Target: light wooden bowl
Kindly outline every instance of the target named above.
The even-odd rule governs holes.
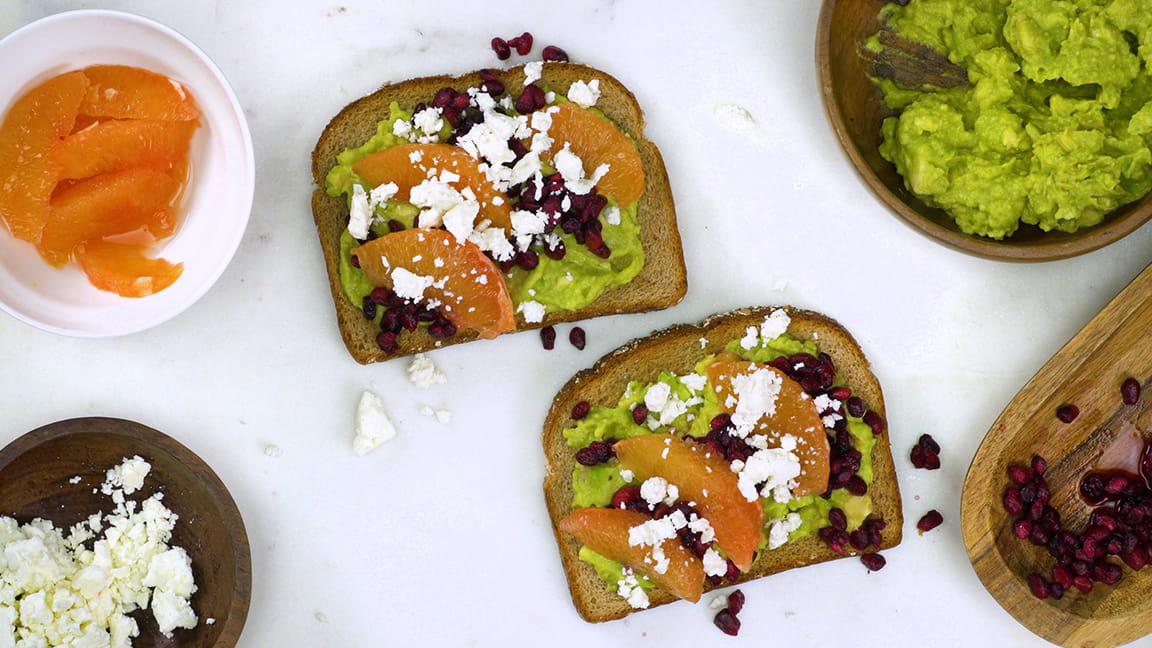
[[[946,246],[985,258],[1022,262],[1054,260],[1079,255],[1115,242],[1138,228],[1152,216],[1152,195],[1114,211],[1100,224],[1073,233],[1045,232],[1034,226],[1022,225],[1019,231],[1001,241],[964,234],[945,211],[927,206],[906,189],[894,166],[879,155],[882,119],[894,114],[883,104],[882,95],[870,80],[870,62],[859,53],[866,39],[879,30],[878,12],[887,2],[883,0],[824,0],[819,20],[816,48],[818,71],[824,103],[833,129],[854,167],[874,194],[908,225]]]
[[[176,629],[171,639],[160,633],[151,614],[138,610],[132,614],[140,628],[140,636],[133,641],[133,647],[231,648],[236,645],[247,616],[251,590],[250,548],[241,516],[228,491],[213,471],[197,456],[175,440],[151,428],[129,421],[111,418],[79,418],[49,424],[21,436],[0,451],[0,514],[13,517],[22,524],[40,516],[61,528],[81,522],[97,511],[112,511],[111,499],[98,491],[108,469],[137,454],[153,466],[142,488],[129,499],[143,499],[158,491],[164,493],[163,504],[179,516],[170,545],[184,547],[191,559],[197,590],[190,601],[200,621],[193,630]]]

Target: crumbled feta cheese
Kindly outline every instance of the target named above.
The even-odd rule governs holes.
[[[447,382],[447,376],[439,370],[431,359],[425,353],[417,353],[412,358],[408,367],[409,379],[413,384],[422,389],[426,389],[435,384],[443,384]]]
[[[709,547],[705,552],[702,560],[705,573],[708,576],[724,576],[727,572],[727,560],[720,555],[715,549]]]
[[[721,126],[729,130],[740,133],[746,133],[752,131],[756,126],[756,121],[747,109],[736,104],[726,103],[716,107],[714,111],[714,117]]]
[[[629,483],[633,481],[634,477],[633,471],[627,469],[623,469],[618,472],[625,483]]]
[[[790,318],[786,311],[782,309],[774,309],[765,319],[760,328],[760,335],[763,340],[768,341],[785,334],[790,323]]]
[[[439,109],[430,107],[413,114],[413,125],[420,130],[426,135],[436,135],[443,127],[443,120]]]
[[[621,211],[616,205],[609,205],[603,209],[602,213],[606,224],[616,226],[621,224]]]
[[[372,217],[372,210],[369,204],[368,195],[360,184],[353,184],[348,226],[348,232],[356,239],[363,240],[367,238]]]
[[[650,508],[662,503],[670,505],[674,504],[678,498],[679,492],[677,487],[661,477],[651,477],[642,482],[640,493],[642,498],[648,503]]]
[[[733,394],[724,405],[729,408],[735,406],[730,418],[734,427],[733,434],[742,437],[748,436],[763,417],[772,415],[776,410],[776,403],[782,384],[782,377],[774,370],[762,367],[755,369],[748,373],[742,373],[733,377],[731,383]]]
[[[392,422],[385,412],[382,400],[373,392],[365,390],[361,395],[357,408],[353,442],[353,450],[358,456],[363,456],[379,445],[394,438],[397,432]]]
[[[430,418],[434,418],[441,424],[446,425],[450,423],[452,418],[452,414],[450,410],[442,409],[435,409],[427,405],[423,405],[420,410],[421,414]]]
[[[790,534],[801,526],[802,518],[798,513],[790,512],[783,518],[775,519],[770,522],[768,538],[768,549],[775,549],[787,543]]]
[[[569,100],[583,108],[589,108],[597,103],[600,96],[599,80],[594,79],[590,82],[586,82],[578,80],[572,83],[569,88],[567,96]]]
[[[792,498],[791,489],[796,487],[796,480],[801,473],[800,461],[794,451],[794,438],[787,434],[782,439],[793,439],[792,448],[781,447],[758,450],[739,466],[734,466],[733,470],[738,473],[738,487],[742,495],[751,502],[761,497],[770,497],[779,503],[787,502]],[[737,461],[732,464],[742,463]]]
[[[635,609],[643,609],[649,607],[650,603],[646,593],[640,585],[638,580],[630,568],[623,568],[624,577],[617,582],[618,587],[617,591],[618,595],[625,599]]]
[[[264,454],[269,457],[276,458],[283,456],[283,450],[278,446],[274,444],[267,444],[264,449]]]
[[[688,387],[693,393],[700,392],[706,385],[707,381],[707,377],[701,374],[695,373],[691,373],[680,377],[681,383]]]
[[[106,472],[106,480],[102,486],[102,492],[107,495],[112,495],[116,489],[122,489],[124,495],[130,495],[136,492],[142,485],[151,468],[150,464],[138,456],[134,456]]]
[[[566,141],[563,148],[553,156],[553,165],[562,176],[565,182],[565,186],[571,193],[580,195],[587,194],[603,177],[610,169],[610,164],[602,164],[597,167],[591,176],[585,177],[585,171],[582,160],[570,150],[569,145]]]
[[[526,86],[541,79],[543,65],[543,61],[532,61],[523,66],[525,77],[523,84]]]
[[[404,268],[397,267],[391,273],[393,284],[393,290],[398,297],[412,301],[419,301],[423,299],[425,290],[435,282],[434,277],[418,275]]]
[[[538,323],[542,321],[546,312],[546,308],[542,303],[532,300],[520,303],[517,307],[516,311],[523,314],[526,322],[533,323]]]

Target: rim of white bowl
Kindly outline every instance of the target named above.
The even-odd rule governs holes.
[[[17,319],[42,330],[71,337],[94,338],[122,336],[155,327],[184,312],[208,292],[230,264],[240,244],[250,218],[255,188],[255,155],[249,127],[241,105],[225,75],[203,50],[176,30],[150,18],[116,10],[84,9],[53,14],[18,28],[0,39],[0,54],[49,29],[63,29],[80,24],[103,21],[105,29],[110,26],[152,34],[190,55],[186,72],[197,72],[213,83],[212,95],[223,101],[212,102],[215,123],[202,114],[201,125],[193,139],[193,177],[183,210],[187,216],[204,195],[206,182],[197,183],[197,172],[230,178],[227,187],[235,192],[228,194],[226,230],[213,232],[210,255],[192,260],[196,267],[185,264],[184,274],[168,289],[142,299],[125,298],[93,289],[75,264],[60,270],[52,270],[28,243],[18,242],[0,226],[0,244],[7,243],[9,256],[33,268],[36,262],[55,273],[51,281],[74,284],[69,289],[81,293],[80,304],[64,304],[35,282],[11,281],[10,268],[0,265],[0,277],[7,286],[0,285],[0,308]],[[187,75],[165,69],[177,67],[123,43],[110,43],[101,45],[69,46],[62,53],[77,52],[75,60],[37,68],[30,64],[28,75],[14,75],[21,89],[60,73],[103,62],[133,64],[123,60],[104,60],[100,57],[153,59],[154,64],[135,63],[178,78]],[[202,133],[218,128],[229,145],[220,147],[229,171],[198,168],[194,159],[213,144]],[[205,248],[190,248],[195,242],[181,236],[183,223],[165,243],[160,255],[177,262],[194,252],[204,256]],[[203,112],[205,88],[190,84]],[[0,106],[0,113],[5,114],[16,93]],[[94,51],[119,53],[112,56]]]

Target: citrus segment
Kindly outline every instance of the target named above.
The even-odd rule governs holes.
[[[38,242],[49,210],[49,200],[57,181],[58,167],[48,153],[71,131],[82,99],[89,83],[82,73],[74,72],[55,77],[37,86],[16,100],[0,127],[0,217],[14,237],[33,243]]]
[[[448,144],[437,143],[433,144],[402,144],[373,153],[353,165],[353,172],[372,187],[391,182],[399,187],[394,199],[411,202],[411,189],[430,179],[438,179],[466,196],[471,193],[480,206],[478,219],[488,219],[493,226],[511,230],[511,209],[507,198],[489,179],[476,160],[461,148]]]
[[[751,565],[757,548],[762,539],[763,511],[758,501],[749,501],[740,493],[737,476],[722,457],[710,453],[706,447],[668,434],[649,434],[618,441],[613,447],[621,466],[630,470],[641,480],[659,476],[678,487],[681,501],[693,501],[700,516],[708,519],[715,533],[716,543],[741,571],[747,571]]]
[[[98,174],[140,165],[164,166],[175,162],[187,154],[191,138],[198,124],[197,120],[169,121],[140,119],[136,120],[110,120],[94,124],[65,138],[54,155],[61,166],[60,177],[68,179],[89,177]]]
[[[613,198],[619,205],[627,205],[639,199],[645,188],[645,174],[638,152],[632,140],[608,121],[590,110],[583,109],[571,103],[562,103],[544,110],[551,111],[551,125],[547,134],[554,141],[549,153],[552,157],[568,143],[571,152],[582,160],[585,174],[589,176],[602,164],[609,164],[609,170],[598,184],[599,192]]]
[[[414,282],[422,289],[422,299],[440,310],[459,329],[475,329],[482,338],[493,338],[516,327],[512,302],[508,288],[496,266],[474,243],[459,240],[445,229],[411,228],[376,238],[352,250],[361,268],[373,284],[394,289],[401,297],[416,298],[409,293]]]
[[[798,383],[773,367],[741,360],[721,360],[709,364],[707,368],[709,384],[714,388],[721,408],[731,414],[737,411],[740,395],[737,385],[740,376],[749,376],[758,371],[772,372],[779,379],[779,390],[774,399],[774,410],[759,418],[752,433],[766,435],[769,447],[779,447],[781,436],[792,435],[797,441],[795,452],[800,461],[801,471],[796,487],[791,491],[797,497],[826,492],[829,481],[830,449],[823,422],[813,400]]]
[[[170,204],[180,188],[180,183],[165,173],[148,167],[134,167],[125,170],[96,176],[78,182],[55,194],[39,246],[40,253],[52,265],[59,267],[67,262],[76,246],[88,240],[126,233],[145,228],[157,238],[170,234],[174,227]]]
[[[198,119],[199,113],[190,94],[177,82],[161,74],[137,67],[118,65],[95,65],[82,70],[91,83],[79,110],[82,115],[100,117],[173,120],[179,121]]]
[[[621,564],[648,578],[659,587],[685,600],[696,602],[701,598],[705,575],[702,562],[675,538],[665,540],[659,545],[669,564],[663,574],[654,569],[653,547],[640,544],[632,546],[629,541],[630,530],[651,520],[648,516],[631,510],[603,508],[585,508],[575,510],[560,521],[558,527],[563,531],[572,535],[592,551]]]
[[[140,298],[154,294],[170,286],[182,273],[183,263],[173,264],[162,258],[150,258],[144,255],[144,247],[94,240],[81,244],[76,251],[76,258],[89,280],[96,288],[130,298]]]

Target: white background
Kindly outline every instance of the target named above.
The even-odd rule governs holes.
[[[814,69],[817,0],[757,0],[697,3],[650,1],[479,2],[283,1],[81,2],[0,0],[0,36],[44,15],[79,7],[133,11],[166,24],[195,41],[224,70],[247,113],[257,157],[256,196],[248,231],[231,266],[212,290],[184,314],[150,331],[116,339],[80,340],[47,334],[0,313],[0,444],[58,419],[90,415],[130,418],[168,433],[202,456],[228,485],[245,519],[253,555],[254,597],[240,646],[572,645],[696,646],[702,643],[788,646],[963,645],[1044,646],[986,594],[968,563],[958,523],[962,481],[972,455],[1001,408],[1043,363],[1147,264],[1152,229],[1145,227],[1117,244],[1074,259],[1026,266],[978,259],[944,248],[903,225],[874,198],[850,168],[826,121]],[[544,352],[534,331],[431,353],[449,383],[421,391],[407,380],[405,360],[360,367],[346,352],[339,338],[310,209],[309,154],[326,121],[347,103],[389,81],[500,65],[488,43],[532,31],[538,45],[559,44],[576,60],[605,69],[631,87],[646,110],[649,137],[661,147],[673,185],[691,284],[685,300],[668,311],[585,321],[589,343],[582,353],[567,345],[565,325],[555,351]],[[741,637],[731,641],[712,626],[708,606],[678,603],[598,626],[581,621],[571,606],[541,495],[540,427],[552,396],[572,374],[634,336],[737,306],[787,304],[825,312],[853,331],[884,385],[906,519],[904,544],[886,552],[888,567],[871,574],[854,558],[798,570],[748,584]],[[382,394],[400,436],[363,458],[351,452],[353,407],[364,388]],[[914,471],[906,453],[922,433],[931,433],[943,447],[940,471]],[[714,111],[726,103],[744,107],[757,121],[751,133],[723,128]],[[931,507],[943,512],[944,526],[921,537],[914,522]],[[448,426],[419,414],[421,405],[452,410]]]

